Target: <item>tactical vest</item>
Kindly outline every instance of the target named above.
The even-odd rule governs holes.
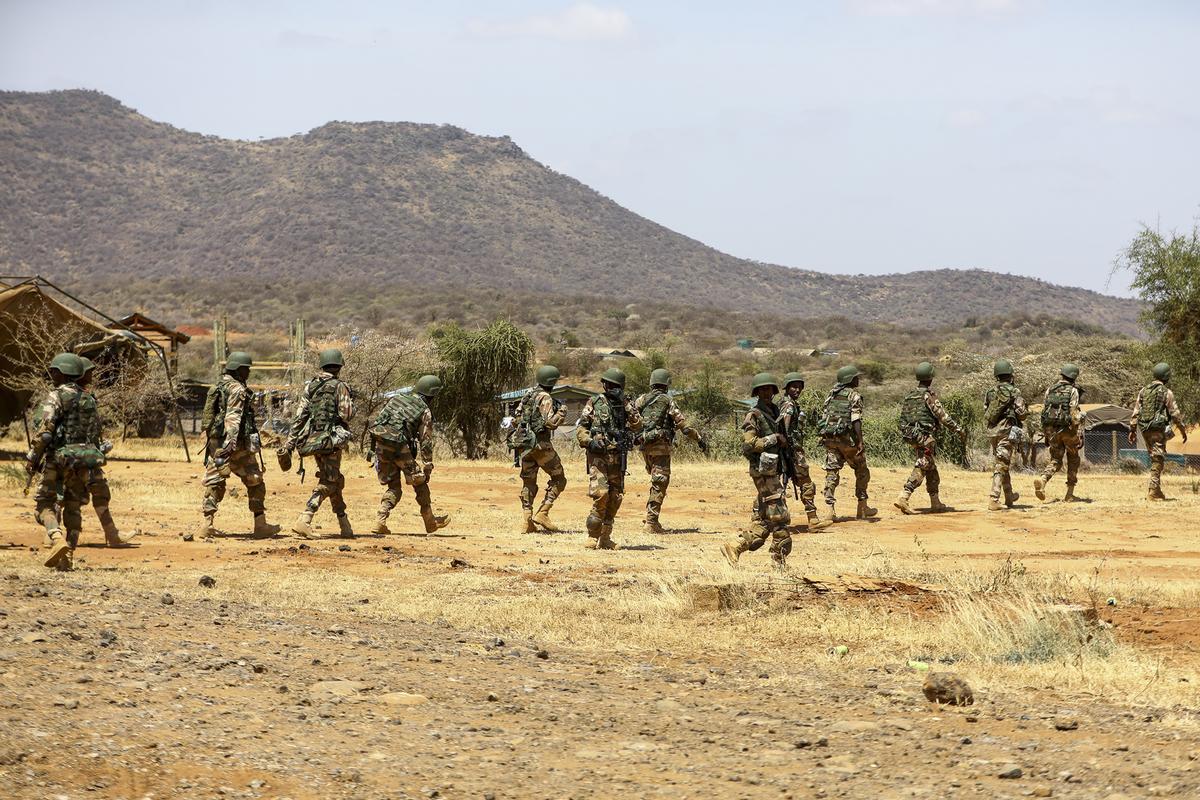
[[[761,407],[757,407],[748,412],[755,425],[755,436],[760,439],[783,431],[778,417],[767,412],[775,409],[768,407],[767,411]],[[753,466],[760,457],[750,445],[743,445],[743,454]],[[772,444],[761,451],[767,453],[778,454],[780,449],[778,444]]]
[[[920,387],[909,392],[902,401],[899,424],[900,433],[906,440],[913,441],[923,438],[936,431],[939,426],[939,421],[929,408],[927,400],[929,389]]]
[[[818,421],[818,433],[824,437],[835,437],[848,433],[852,428],[850,395],[853,390],[846,386],[838,386],[829,395],[824,403]]]
[[[989,428],[997,426],[1000,422],[1005,420],[1014,425],[1020,423],[1014,412],[1015,402],[1017,391],[1014,385],[1006,383],[1000,383],[988,391],[985,397],[986,415],[986,422]]]
[[[639,412],[643,417],[642,441],[647,444],[659,441],[673,442],[676,434],[675,419],[668,413],[671,406],[671,399],[666,393],[655,390],[651,390],[639,406]]]
[[[1072,425],[1071,412],[1072,392],[1073,384],[1065,381],[1058,381],[1049,391],[1046,396],[1041,414],[1041,422],[1044,430],[1051,428],[1068,428]]]
[[[100,424],[95,395],[79,390],[72,391],[65,387],[59,387],[58,394],[62,413],[55,427],[52,444],[55,459],[60,466],[93,468],[103,466],[106,461],[104,454],[99,450],[97,444],[100,432]]]
[[[1138,427],[1143,430],[1158,431],[1165,431],[1170,427],[1170,421],[1167,406],[1167,387],[1162,382],[1156,381],[1143,388],[1142,392],[1142,400],[1137,421]]]
[[[226,374],[208,391],[202,423],[210,441],[221,447],[225,444],[224,418],[227,410],[229,393],[238,381]],[[238,434],[238,441],[249,442],[249,436],[258,432],[249,389],[243,386],[246,396]]]
[[[310,435],[332,431],[334,427],[345,424],[340,418],[337,397],[338,390],[341,384],[336,378],[326,377],[317,377],[311,381],[306,392],[309,402],[309,429]]]
[[[417,394],[393,396],[371,424],[369,434],[378,441],[396,448],[408,447],[414,455],[419,451],[419,429],[425,413],[428,409],[426,402]]]
[[[803,441],[804,421],[803,414],[795,400],[786,396],[779,405],[779,418],[781,422],[784,417],[790,417],[790,429],[786,432],[791,443],[796,446]]]
[[[589,430],[593,437],[602,436],[610,442],[618,443],[629,436],[626,411],[623,403],[614,405],[605,394],[600,394],[593,401],[593,417]]]
[[[527,392],[522,402],[522,410],[521,423],[532,436],[537,437],[546,431],[545,419],[541,411],[541,395],[547,392],[543,389],[536,387]]]

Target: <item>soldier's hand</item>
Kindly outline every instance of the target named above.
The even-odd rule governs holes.
[[[1136,430],[1131,430],[1127,436],[1128,442],[1131,446],[1135,446],[1137,438],[1136,434]]]
[[[35,464],[34,459],[28,454],[24,460],[24,469],[26,473],[30,475],[34,474],[35,470]]]
[[[424,465],[424,473],[427,479],[434,470],[434,464],[431,462],[426,462]]]
[[[603,437],[593,437],[588,444],[588,450],[593,453],[600,454],[607,452],[607,445]]]
[[[1182,438],[1182,443],[1187,443],[1188,439],[1188,434],[1186,429],[1181,429],[1180,433]]]

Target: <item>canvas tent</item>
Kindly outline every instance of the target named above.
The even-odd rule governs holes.
[[[1125,440],[1131,424],[1132,410],[1112,404],[1081,404],[1080,409],[1083,415],[1084,445],[1083,458],[1092,464],[1103,464],[1116,463],[1121,448],[1126,447]],[[1031,417],[1039,417],[1043,408],[1042,404],[1036,404],[1029,407]],[[1040,428],[1040,421],[1036,427]]]

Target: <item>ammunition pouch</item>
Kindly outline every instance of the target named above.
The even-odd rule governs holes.
[[[106,458],[99,448],[89,443],[76,443],[62,446],[55,451],[55,460],[58,466],[65,468],[76,468],[81,467],[90,469],[105,466]]]
[[[281,471],[285,473],[291,470],[293,463],[291,449],[284,447],[278,449],[276,453],[279,467]]]

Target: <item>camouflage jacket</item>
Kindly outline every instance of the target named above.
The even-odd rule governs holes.
[[[1166,415],[1168,419],[1167,430],[1173,425],[1182,431],[1185,427],[1181,413],[1172,390],[1164,387],[1165,391],[1164,403]],[[1132,423],[1136,426],[1142,411],[1145,396],[1148,390],[1162,384],[1162,381],[1155,380],[1139,391],[1131,415]]]
[[[329,372],[321,371],[309,383],[299,397],[298,404],[287,442],[287,446],[294,448],[299,444],[305,432],[305,426],[310,419],[313,394],[324,382],[336,381],[335,398],[338,419],[343,424],[349,423],[353,416],[354,410],[350,388]]]
[[[251,395],[247,385],[228,374],[224,374],[218,384],[224,392],[225,405],[222,425],[223,431],[222,441],[229,450],[249,448],[250,444],[245,437],[258,431],[251,402]]]
[[[1068,429],[1077,429],[1082,419],[1082,412],[1080,408],[1080,390],[1075,386],[1064,381],[1053,383],[1047,390],[1043,399],[1043,409],[1047,405],[1052,392],[1060,388],[1068,393],[1070,397],[1068,404],[1069,416]]]
[[[525,393],[512,415],[518,426],[526,421],[526,417],[536,415],[540,417],[541,429],[533,432],[539,442],[550,442],[550,433],[561,425],[565,419],[566,409],[561,405],[557,407],[550,392],[538,385]]]
[[[1003,413],[995,423],[987,427],[989,437],[1007,436],[1013,426],[1023,426],[1024,421],[1028,415],[1027,407],[1019,389],[1013,383],[999,383],[985,394],[985,425],[994,405],[997,410],[1003,409]]]
[[[803,439],[804,435],[805,415],[798,405],[795,400],[785,394],[778,407],[779,419],[782,424],[783,431],[787,436],[792,448],[800,453],[804,453]]]
[[[35,412],[33,440],[30,445],[38,457],[54,444],[59,435],[59,426],[63,420],[65,409],[69,403],[78,403],[85,393],[83,389],[74,383],[65,383],[51,390]]]
[[[622,432],[601,430],[602,426],[598,424],[596,405],[601,402],[607,404],[611,402],[603,393],[589,399],[579,418],[576,430],[576,440],[580,447],[588,447],[594,437],[603,435],[607,437],[620,434]],[[625,415],[625,427],[628,432],[635,433],[642,428],[642,420],[640,414],[630,397],[624,396],[622,402]],[[610,447],[616,446],[616,442],[608,441]]]
[[[674,399],[667,394],[656,389],[652,389],[637,398],[636,407],[643,415],[643,433],[649,432],[652,425],[656,432],[667,432],[665,437],[644,444],[643,448],[661,444],[669,445],[673,442],[675,430],[696,441],[700,440],[700,432],[690,426]],[[665,407],[659,419],[648,419],[645,415],[652,405],[656,411],[664,403]]]

